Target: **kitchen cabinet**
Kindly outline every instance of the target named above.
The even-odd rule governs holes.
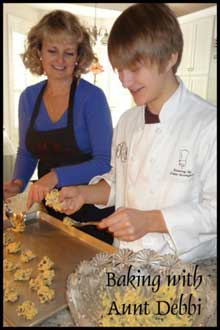
[[[215,105],[217,104],[217,17],[215,17],[215,23],[214,36],[214,40],[212,48],[211,60],[209,74],[208,85],[207,100],[211,103]]]
[[[183,33],[184,46],[183,48],[182,59],[178,69],[178,74],[180,75],[184,75],[184,74],[188,75],[191,71],[193,66],[192,59],[193,61],[193,45],[194,47],[193,40],[193,30],[194,24],[192,23],[186,23],[181,25],[182,35]]]
[[[197,20],[193,22],[181,24],[181,28],[183,33],[184,45],[182,59],[181,63],[179,67],[178,74],[182,75],[201,74],[208,74],[209,70],[211,51],[213,37],[214,25],[214,16],[210,16]]]
[[[192,77],[186,76],[182,76],[181,78],[185,84],[185,85],[189,90],[205,99],[207,99],[208,85],[208,76],[206,75],[202,75],[204,76],[190,76]]]
[[[209,91],[210,77],[212,64],[213,51],[215,35],[216,11],[215,7],[204,10],[197,13],[190,14],[179,18],[179,22],[183,34],[184,44],[182,58],[177,74],[182,79],[189,90],[205,99],[210,100]],[[212,81],[216,80],[216,77],[212,75]],[[216,103],[213,100],[212,103]]]

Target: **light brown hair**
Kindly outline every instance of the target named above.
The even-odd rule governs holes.
[[[108,56],[113,68],[129,68],[134,67],[138,62],[153,63],[157,63],[159,67],[159,72],[163,71],[164,66],[170,58],[173,53],[178,53],[177,63],[172,68],[173,72],[175,73],[181,60],[183,47],[183,39],[181,30],[178,22],[174,14],[167,5],[160,3],[139,3],[129,7],[117,18],[112,27],[108,41]]]
[[[82,26],[76,16],[69,12],[60,10],[55,10],[44,16],[36,25],[32,27],[28,34],[26,42],[26,49],[22,56],[23,62],[26,68],[30,69],[33,74],[42,75],[43,73],[43,69],[42,64],[40,58],[40,52],[44,38],[55,40],[53,39],[61,40],[58,38],[71,38],[72,41],[78,45],[78,56],[77,60],[78,64],[75,68],[74,73],[75,76],[79,76],[83,73],[87,72],[90,65],[95,58],[93,51],[91,46],[90,37],[85,27]]]

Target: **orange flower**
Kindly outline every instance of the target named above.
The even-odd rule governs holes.
[[[103,67],[99,62],[95,61],[96,62],[93,62],[89,68],[89,72],[90,71],[94,74],[98,74],[104,71]]]

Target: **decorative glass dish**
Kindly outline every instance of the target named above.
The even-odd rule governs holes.
[[[209,304],[208,295],[208,291],[210,278],[202,269],[199,264],[190,264],[182,263],[178,258],[173,255],[160,255],[156,252],[151,250],[143,250],[135,253],[127,249],[123,249],[113,254],[99,253],[89,261],[82,261],[77,267],[75,272],[69,275],[67,281],[67,288],[66,295],[71,314],[77,326],[150,326],[206,326],[208,320],[213,311],[213,305]]]

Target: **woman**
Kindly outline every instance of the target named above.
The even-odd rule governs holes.
[[[112,134],[112,125],[110,112],[103,91],[97,87],[80,78],[81,74],[87,72],[89,66],[95,58],[90,43],[89,34],[74,15],[66,11],[56,10],[44,16],[30,31],[27,40],[27,48],[23,56],[24,65],[34,74],[47,76],[47,79],[25,89],[20,97],[19,106],[19,144],[13,177],[11,181],[4,184],[4,198],[6,199],[24,190],[38,163],[38,180],[32,184],[28,193],[27,208],[31,206],[33,202],[39,202],[43,200],[48,192],[55,187],[61,188],[63,186],[82,184],[87,184],[94,175],[100,175],[110,170],[110,158]],[[113,212],[113,208],[108,208],[103,212],[91,205],[87,205],[72,216],[78,221],[99,220]],[[90,233],[109,242],[113,241],[109,233],[98,231],[94,226],[84,229]],[[51,208],[47,207],[49,213],[58,218],[62,219],[65,214],[55,213]]]

